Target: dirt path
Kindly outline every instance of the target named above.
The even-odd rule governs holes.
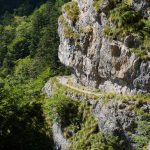
[[[60,77],[56,78],[59,80],[59,83],[67,87],[72,89],[86,94],[98,96],[102,96],[102,94],[97,92],[93,92],[85,89],[81,89],[72,85],[69,85],[68,83],[68,79],[65,77]]]

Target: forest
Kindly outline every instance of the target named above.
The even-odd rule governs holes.
[[[57,19],[60,14],[61,6],[68,1],[64,0],[25,0],[22,1],[18,0],[0,0],[0,149],[3,150],[38,150],[51,149],[51,134],[46,123],[45,122],[42,105],[43,95],[41,94],[41,90],[46,80],[55,75],[67,74],[70,72],[62,66],[59,61],[57,55],[59,40],[57,32]]]

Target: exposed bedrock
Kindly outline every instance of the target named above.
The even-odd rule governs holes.
[[[126,147],[121,149],[132,150],[136,150],[139,145],[134,140],[133,142],[134,137],[138,136],[142,136],[140,130],[140,122],[143,121],[143,117],[136,114],[135,111],[131,111],[131,107],[133,106],[137,106],[141,110],[148,113],[150,112],[150,104],[146,102],[147,103],[141,103],[134,101],[122,102],[124,101],[118,101],[112,100],[107,103],[106,103],[102,100],[97,103],[93,109],[93,114],[95,118],[96,118],[98,122],[99,128],[104,133],[105,137],[109,136],[111,134],[117,136],[119,136],[125,143]]]
[[[59,25],[58,32],[60,37],[59,56],[60,61],[67,66],[72,68],[76,80],[82,84],[91,88],[98,88],[102,90],[120,93],[142,93],[146,92],[150,93],[150,53],[147,49],[142,47],[139,37],[136,33],[118,35],[111,38],[104,34],[104,30],[106,30],[106,27],[112,28],[116,25],[109,20],[109,12],[112,10],[111,5],[109,0],[104,0],[99,7],[99,11],[97,12],[93,5],[94,1],[90,0],[85,1],[81,0],[77,0],[73,2],[76,3],[78,8],[74,9],[79,12],[73,12],[77,15],[71,18],[68,14],[67,10],[63,12],[61,17],[59,20]],[[137,2],[133,0],[131,5],[134,10],[139,12],[148,19],[149,15],[149,1],[143,0]],[[144,59],[136,55],[131,49],[137,49],[141,48],[142,53],[146,53],[147,59]]]

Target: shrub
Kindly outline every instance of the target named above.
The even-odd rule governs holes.
[[[119,138],[112,135],[110,135],[106,138],[105,138],[103,133],[101,132],[103,131],[99,131],[97,122],[92,115],[91,111],[92,109],[92,107],[88,105],[88,103],[84,101],[79,104],[78,112],[82,115],[78,115],[81,117],[80,125],[80,129],[70,138],[69,139],[69,149],[76,150],[95,150],[99,149],[100,150],[109,149],[113,150],[118,149],[120,149],[121,144],[122,144]]]
[[[77,21],[79,14],[79,10],[78,3],[74,1],[70,2],[69,2],[65,4],[62,8],[62,12],[65,13],[66,13],[68,19],[74,22]]]
[[[150,39],[150,18],[146,19],[143,20],[145,26],[144,26],[143,30],[144,38],[143,46],[149,51],[150,51],[150,41],[149,43]]]
[[[103,31],[104,35],[110,38],[112,38],[119,35],[124,36],[125,36],[131,33],[137,32],[141,26],[142,25],[138,22],[140,17],[138,13],[134,11],[125,4],[123,3],[119,3],[121,4],[118,4],[115,8],[110,11],[109,20],[114,24],[113,27],[109,27],[108,25],[105,26]]]
[[[143,28],[144,24],[141,20],[142,19],[140,15],[135,11],[127,5],[124,3],[119,3],[121,4],[117,4],[115,8],[110,11],[109,19],[114,25],[113,29],[109,30],[113,33],[109,33],[110,37],[111,36],[117,35],[124,36],[128,35],[132,33],[137,33]]]
[[[64,30],[63,28],[65,38],[73,39],[77,39],[78,38],[78,34],[75,32],[73,30],[66,22],[64,25]]]
[[[89,25],[87,26],[81,30],[83,31],[81,32],[88,33],[92,33],[93,31],[93,30],[92,26]]]
[[[149,58],[146,51],[143,50],[143,51],[139,49],[135,48],[131,48],[133,49],[130,49],[132,53],[133,51],[136,56],[146,60],[147,59]]]
[[[112,11],[111,9],[110,13],[109,20],[114,23],[117,27],[125,27],[131,24],[135,24],[134,23],[139,21],[140,16],[139,15],[136,11],[133,10],[125,4],[123,3],[118,4]]]
[[[137,115],[142,116],[142,119],[137,121],[138,127],[136,130],[139,130],[137,131],[139,132],[135,131],[136,132],[139,134],[137,134],[133,137],[133,141],[138,144],[138,150],[146,150],[148,147],[150,136],[150,128],[149,124],[150,118],[150,114],[148,112],[144,112],[141,108],[138,107],[138,105],[135,107],[134,105],[134,110]],[[139,105],[144,102],[140,101],[139,102],[138,101]]]
[[[58,22],[60,23],[64,23],[65,21],[63,15],[61,15],[60,17],[59,15]]]
[[[100,9],[100,7],[104,1],[105,0],[93,0],[93,6],[98,13]]]
[[[124,0],[125,3],[130,6],[132,5],[133,0]]]

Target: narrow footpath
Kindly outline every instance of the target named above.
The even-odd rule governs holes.
[[[80,87],[76,87],[72,85],[68,84],[68,80],[72,79],[67,77],[62,76],[64,77],[57,77],[58,80],[61,85],[62,83],[62,85],[72,89],[86,94],[98,96],[102,96],[102,94],[98,92],[91,91],[88,89],[81,89]]]

